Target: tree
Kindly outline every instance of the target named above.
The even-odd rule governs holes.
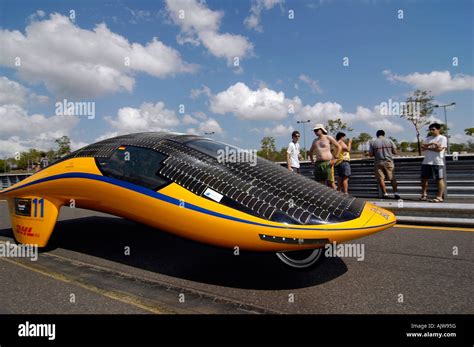
[[[363,144],[365,144],[372,139],[372,136],[370,134],[366,133],[361,133],[358,137],[354,138],[352,144],[352,148],[354,148],[354,150],[358,150],[360,145]]]
[[[400,146],[401,152],[407,152],[410,146],[410,144],[408,142],[404,141],[400,143]]]
[[[451,143],[450,146],[451,151],[454,152],[461,152],[467,150],[468,145],[467,147],[465,144]]]
[[[345,132],[343,131],[350,132],[354,130],[351,128],[339,118],[335,119],[337,120],[328,120],[328,121],[326,125],[326,129],[328,133],[334,136],[339,132]]]
[[[417,147],[419,155],[421,156],[420,135],[420,131],[423,126],[429,123],[429,118],[433,111],[433,106],[432,101],[434,97],[430,95],[431,91],[424,91],[417,89],[413,93],[406,101],[406,106],[401,110],[400,117],[407,120],[412,123],[415,128],[417,140]]]
[[[280,151],[277,153],[278,155],[276,159],[278,161],[285,161],[286,163],[287,157],[287,147],[282,147]]]
[[[468,128],[464,129],[466,135],[470,136],[474,136],[474,127],[470,127],[472,128]]]
[[[71,148],[70,146],[71,142],[68,136],[63,136],[60,138],[55,140],[56,143],[58,144],[59,148],[57,152],[57,155],[60,157],[71,152]]]
[[[28,152],[22,152],[17,156],[18,160],[16,160],[17,168],[20,169],[25,169],[31,168],[32,164],[35,163],[39,162],[41,155],[41,151],[34,149],[29,149]]]
[[[262,157],[270,160],[274,160],[276,156],[275,153],[276,151],[275,138],[274,138],[270,136],[265,136],[261,141],[261,147],[257,154],[258,155]]]
[[[419,148],[420,143],[418,142],[412,142],[411,144],[410,142],[410,147],[411,147],[413,152],[417,152],[417,150],[420,154],[420,146]]]

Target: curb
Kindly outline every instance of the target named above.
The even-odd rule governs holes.
[[[426,225],[457,226],[474,227],[474,204],[460,203],[433,203],[419,202],[389,201],[371,201],[369,202],[375,205],[390,210],[396,215],[398,223],[421,224]]]

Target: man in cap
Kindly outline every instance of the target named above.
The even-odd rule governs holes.
[[[333,168],[336,161],[331,152],[331,144],[336,148],[335,158],[338,158],[341,152],[341,147],[333,137],[327,135],[328,133],[323,124],[316,124],[313,129],[314,132],[317,137],[312,144],[309,153],[310,160],[314,165],[314,176],[316,181],[325,184],[334,189],[336,189],[333,172]],[[316,161],[314,163],[313,154],[316,154]]]

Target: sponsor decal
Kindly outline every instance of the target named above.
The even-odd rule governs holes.
[[[223,195],[209,188],[208,187],[204,193],[204,197],[205,196],[217,202],[220,202],[223,197]]]

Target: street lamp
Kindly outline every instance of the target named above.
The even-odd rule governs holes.
[[[297,124],[303,124],[303,136],[305,155],[305,160],[307,160],[307,154],[306,143],[305,138],[306,140],[305,124],[310,122],[310,120],[305,120],[307,121],[297,121]]]
[[[452,103],[444,105],[433,105],[434,108],[437,108],[442,107],[444,110],[444,116],[446,129],[447,147],[447,154],[450,154],[449,139],[448,128],[448,124],[446,111],[446,107],[452,106],[456,104],[457,103],[453,102]]]

